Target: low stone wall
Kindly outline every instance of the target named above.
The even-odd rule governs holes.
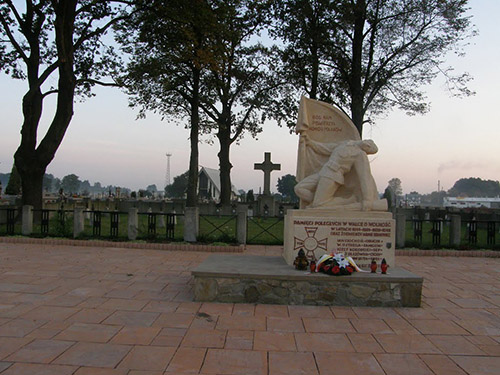
[[[333,276],[296,270],[285,263],[282,257],[212,255],[193,271],[195,287],[195,300],[199,301],[301,305],[373,306],[410,307],[420,307],[423,278],[402,269],[391,269],[387,275],[364,273],[355,273],[349,276]]]
[[[135,242],[124,242],[100,240],[82,240],[68,239],[46,238],[14,237],[0,237],[0,243],[26,244],[55,245],[91,247],[135,248],[136,249],[149,249],[171,251],[184,251],[207,252],[240,253],[244,251],[244,245],[228,246],[206,245],[200,244],[170,243],[157,243]]]

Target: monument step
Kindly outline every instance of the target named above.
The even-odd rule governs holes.
[[[423,278],[401,268],[390,268],[387,275],[358,272],[348,276],[334,276],[297,270],[292,266],[288,265],[282,257],[256,256],[216,254],[210,256],[192,272],[195,284],[195,300],[205,302],[259,303],[301,305],[373,306],[420,307]]]

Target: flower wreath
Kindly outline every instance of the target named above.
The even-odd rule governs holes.
[[[351,257],[344,257],[344,255],[339,253],[339,254],[328,255],[326,254],[320,257],[317,263],[316,268],[316,272],[322,272],[326,274],[337,276],[344,275],[349,275],[356,271],[360,271],[359,268]]]

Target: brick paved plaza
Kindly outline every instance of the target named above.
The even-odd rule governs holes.
[[[423,308],[364,308],[193,303],[191,272],[210,253],[153,250],[0,243],[0,374],[114,375],[199,374],[243,375],[258,374],[331,374],[354,375],[358,374],[419,375],[500,374],[500,258],[397,257],[398,265],[424,277]],[[250,247],[245,254],[278,255],[280,248]]]

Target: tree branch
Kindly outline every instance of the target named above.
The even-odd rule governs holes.
[[[21,47],[15,39],[15,38],[10,29],[4,17],[0,14],[0,22],[4,28],[5,31],[9,40],[9,41],[20,56],[27,65],[28,63],[28,57],[24,52]]]

